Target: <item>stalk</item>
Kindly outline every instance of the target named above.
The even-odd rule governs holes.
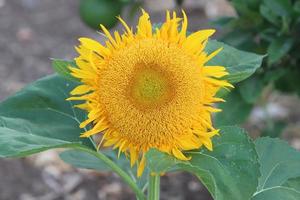
[[[160,175],[151,175],[151,172],[149,176],[148,194],[148,200],[159,200],[160,196]]]
[[[76,146],[75,149],[88,153],[95,156],[96,157],[102,161],[112,169],[115,173],[119,175],[126,184],[134,191],[136,195],[138,200],[145,200],[145,198],[144,194],[139,188],[137,185],[128,174],[124,171],[115,163],[103,154],[101,152],[97,152],[93,150],[84,147],[78,146]]]

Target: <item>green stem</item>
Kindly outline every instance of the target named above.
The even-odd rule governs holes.
[[[159,200],[160,196],[160,175],[151,175],[151,172],[149,176],[148,194],[148,200]]]
[[[119,166],[103,154],[101,152],[97,152],[93,150],[84,147],[78,146],[76,146],[75,149],[88,153],[95,156],[106,164],[116,173],[122,178],[124,182],[128,184],[128,185],[135,193],[138,199],[139,200],[145,200],[145,198],[144,194],[139,188],[136,184],[126,172],[122,170]]]

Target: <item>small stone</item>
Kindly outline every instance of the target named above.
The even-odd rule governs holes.
[[[300,139],[296,138],[294,138],[291,142],[291,144],[295,149],[300,150]]]
[[[104,200],[108,198],[106,198],[107,194],[100,190],[99,190],[97,194],[97,195],[99,199],[100,200]]]
[[[117,194],[121,192],[122,191],[122,187],[121,187],[120,183],[115,182],[110,184],[109,184],[103,187],[102,190],[104,192],[107,194]]]
[[[0,8],[5,6],[6,0],[0,0]]]
[[[79,190],[72,194],[65,197],[66,200],[85,200],[86,198],[86,191],[81,189],[82,190]]]
[[[32,29],[31,29],[28,27],[22,27],[24,28],[20,28],[17,32],[16,35],[17,39],[21,42],[24,42],[31,41],[33,37],[33,33]]]
[[[35,163],[34,164],[39,167],[43,167],[48,165],[51,164],[55,163],[55,161],[59,159],[57,153],[57,151],[53,150],[49,150],[51,151],[47,151],[37,154],[34,160]]]
[[[19,198],[19,200],[38,200],[36,198],[29,194],[23,193],[25,194],[21,194]]]
[[[188,181],[188,189],[191,191],[196,192],[194,191],[199,191],[201,187],[200,187],[199,183],[198,183],[194,181],[190,181],[189,183]]]
[[[69,192],[73,191],[82,181],[83,179],[81,175],[76,173],[71,173],[69,174],[65,174],[63,177],[63,181],[64,179],[65,184],[63,188],[64,188],[64,191]]]
[[[46,166],[44,169],[44,172],[57,179],[60,179],[62,173],[61,172],[58,168],[52,165],[48,165],[50,166]]]
[[[269,115],[270,116],[274,119],[282,119],[287,118],[288,114],[289,114],[287,109],[281,105],[277,103],[269,103],[267,106],[267,112]]]

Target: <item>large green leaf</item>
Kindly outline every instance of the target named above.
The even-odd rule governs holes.
[[[146,156],[147,160],[147,167],[149,167],[151,172],[153,172],[157,174],[162,174],[168,171],[173,169],[174,165],[177,163],[181,163],[181,161],[177,160],[175,157],[162,153],[159,151],[155,149],[151,149],[147,152]]]
[[[253,76],[242,82],[238,85],[238,89],[244,101],[250,104],[254,104],[258,99],[261,95],[264,87],[265,86],[264,83],[263,78],[258,75],[254,76]]]
[[[52,67],[56,73],[57,73],[67,79],[73,81],[79,81],[79,80],[71,75],[71,71],[70,71],[69,67],[77,67],[74,61],[65,60],[59,59],[52,59]]]
[[[222,47],[223,49],[222,51],[211,60],[208,63],[208,65],[217,65],[226,67],[226,68],[229,73],[229,74],[225,79],[232,83],[240,82],[241,81],[247,78],[253,74],[261,65],[264,56],[256,54],[238,50],[232,47],[221,42],[219,42],[215,40],[210,40],[207,45],[206,50],[209,54],[210,53],[217,49]]]
[[[93,155],[89,154],[89,153],[78,150],[72,150],[74,149],[70,150],[67,150],[63,152],[59,155],[62,160],[71,165],[77,168],[90,169],[94,169],[100,171],[107,171],[111,170],[110,167],[101,160]]]
[[[191,166],[197,170],[192,170],[196,175],[200,176],[201,179],[208,188],[215,200],[227,200],[229,199],[234,200],[249,199],[255,190],[257,185],[257,179],[259,175],[259,166],[257,156],[254,145],[245,131],[237,127],[223,127],[221,130],[220,137],[215,137],[213,141],[214,147],[213,151],[203,150],[191,153],[192,159],[190,162]],[[210,173],[198,174],[198,169],[207,171]]]
[[[300,152],[292,148],[285,142],[278,139],[264,138],[260,138],[255,141],[256,149],[259,158],[261,175],[257,189],[257,192],[253,195],[252,200],[263,200],[267,199],[278,200],[293,200],[300,199],[300,185],[298,181],[300,181],[299,176],[300,178]]]
[[[297,93],[300,97],[300,78],[299,80],[300,74],[300,70],[296,69],[285,69],[279,78],[275,80],[275,88],[280,91],[286,93]]]
[[[84,144],[92,147],[91,141],[86,139],[81,139],[79,136],[82,131],[79,127],[79,123],[85,118],[85,113],[78,109],[74,109],[71,102],[64,100],[68,97],[69,91],[75,87],[76,83],[71,81],[68,81],[56,75],[52,75],[37,81],[23,89],[11,97],[0,103],[0,157],[24,156],[51,148],[62,147],[68,147],[74,145],[80,145]]]
[[[262,129],[261,136],[268,136],[272,138],[280,137],[280,136],[283,131],[287,126],[287,123],[282,121],[272,120],[268,120],[266,124],[266,126],[263,131]]]
[[[260,7],[260,12],[263,17],[270,22],[277,26],[278,26],[280,22],[278,16],[267,6],[263,4],[261,4]]]
[[[300,175],[299,177],[291,178],[286,181],[283,185],[285,187],[291,188],[296,190],[299,191],[300,191]]]
[[[234,200],[249,199],[256,190],[259,174],[259,167],[258,160],[254,145],[245,132],[241,129],[237,127],[222,127],[220,135],[213,138],[213,151],[209,151],[203,148],[200,150],[188,152],[185,154],[192,157],[192,159],[188,161],[179,161],[166,154],[160,153],[157,151],[151,151],[147,156],[147,162],[151,162],[153,164],[147,165],[153,170],[160,173],[172,170],[182,170],[190,172],[197,176],[208,189],[215,200]],[[157,158],[161,161],[157,163]],[[155,165],[156,160],[157,166]]]
[[[215,126],[219,127],[221,126],[242,124],[248,117],[252,109],[253,105],[254,104],[247,103],[242,97],[240,93],[237,89],[235,89],[223,98],[227,101],[218,105],[219,108],[223,111],[215,114],[214,120]]]
[[[67,150],[63,152],[60,154],[60,158],[67,163],[77,168],[92,169],[99,171],[112,171],[112,170],[108,165],[98,158],[91,154],[79,150],[75,150],[71,149],[73,150]],[[115,163],[123,170],[129,174],[133,180],[139,187],[140,189],[144,189],[148,182],[147,178],[148,178],[149,173],[148,169],[145,169],[143,173],[142,177],[137,178],[136,173],[136,167],[131,167],[128,159],[124,154],[120,154],[119,157],[117,152],[112,150],[101,150],[101,154],[102,153],[111,160]]]
[[[292,8],[291,1],[289,0],[263,0],[263,3],[274,13],[279,16],[283,16],[282,17],[290,15],[292,12],[293,6]]]
[[[290,188],[281,186],[280,187],[276,187],[266,190],[255,195],[251,200],[299,200],[300,198],[300,192]]]
[[[278,61],[282,58],[289,52],[292,47],[293,43],[293,39],[289,38],[281,37],[274,40],[273,40],[268,48],[268,62],[270,65]]]

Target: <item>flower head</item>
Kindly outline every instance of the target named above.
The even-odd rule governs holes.
[[[199,148],[204,145],[207,149],[212,150],[211,138],[219,132],[212,126],[211,113],[219,110],[212,107],[212,103],[224,101],[222,99],[214,97],[217,91],[222,87],[233,87],[226,81],[217,79],[228,74],[223,66],[206,66],[205,64],[221,50],[219,49],[208,55],[204,49],[209,38],[215,31],[210,29],[200,31],[187,35],[188,19],[183,11],[183,19],[177,17],[175,12],[166,14],[166,21],[161,26],[154,29],[146,12],[142,9],[142,15],[139,19],[135,33],[121,18],[119,18],[125,29],[123,35],[116,32],[112,35],[103,25],[101,27],[107,39],[105,46],[89,38],[79,38],[81,43],[76,49],[80,55],[75,59],[78,68],[71,68],[71,74],[81,80],[81,84],[72,91],[69,100],[83,100],[84,103],[76,106],[87,111],[88,115],[87,119],[80,124],[82,128],[92,123],[92,128],[80,136],[87,137],[97,134],[102,134],[102,146],[111,146],[130,156],[131,166],[138,162],[138,176],[142,175],[145,165],[145,154],[151,147],[172,155],[181,160],[189,160],[181,151]]]

